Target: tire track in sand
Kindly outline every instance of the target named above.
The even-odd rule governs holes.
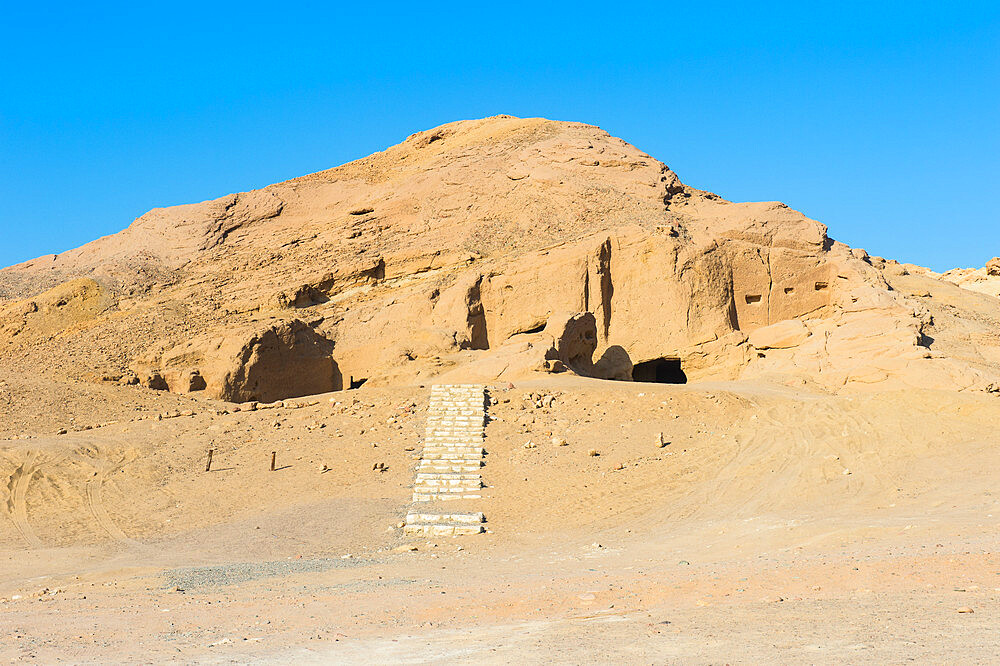
[[[132,543],[133,541],[117,526],[108,513],[103,502],[103,486],[106,476],[105,472],[101,471],[97,475],[86,482],[86,494],[89,510],[103,531],[114,541],[120,543]]]
[[[26,502],[27,489],[32,478],[38,470],[35,466],[37,452],[30,452],[26,461],[19,466],[10,476],[7,485],[9,491],[6,507],[8,513],[20,535],[29,546],[40,549],[44,545],[34,532],[28,520]]]

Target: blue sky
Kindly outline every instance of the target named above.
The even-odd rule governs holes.
[[[989,2],[545,4],[523,3],[383,4],[367,8],[329,3],[2,3],[0,28],[0,266],[65,250],[121,229],[151,207],[205,200],[335,166],[399,142],[410,133],[455,120],[506,113],[594,123],[666,162],[686,183],[735,200],[780,200],[827,224],[833,237],[876,254],[942,269],[981,265],[1000,252],[1000,2]]]

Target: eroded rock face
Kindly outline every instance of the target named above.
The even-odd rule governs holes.
[[[78,278],[52,288],[30,299],[5,303],[0,302],[0,341],[5,337],[12,338],[21,335],[30,338],[55,335],[96,318],[112,309],[116,303],[113,295],[98,281],[88,278]]]
[[[853,257],[843,246],[830,250],[822,225],[806,220],[792,220],[805,231],[792,242],[777,234],[764,234],[753,229],[700,243],[636,226],[624,227],[522,257],[518,262],[485,273],[474,265],[453,287],[460,294],[470,293],[468,285],[478,285],[475,312],[491,348],[543,328],[555,312],[591,312],[595,322],[599,376],[628,380],[632,365],[665,357],[682,359],[693,379],[705,376],[734,378],[746,364],[747,351],[741,347],[748,333],[810,314],[828,316],[847,295],[845,284],[878,284],[877,272]],[[438,312],[457,312],[457,339],[466,339],[473,310],[443,297],[434,308],[435,320],[445,327],[449,319]],[[580,375],[596,372],[589,366]]]
[[[131,368],[147,387],[204,392],[230,400],[268,400],[349,387],[364,380],[377,384],[421,382],[467,374],[485,382],[557,369],[625,381],[668,359],[689,380],[773,376],[799,378],[828,390],[904,385],[971,386],[1000,372],[988,351],[953,362],[929,351],[933,318],[915,295],[890,289],[887,280],[908,276],[908,268],[832,241],[823,225],[777,202],[734,203],[684,185],[664,163],[593,126],[503,116],[450,124],[414,135],[395,147],[331,170],[202,203],[150,211],[122,232],[71,251],[0,270],[0,308],[7,312],[0,334],[12,360],[40,367],[58,353],[68,374],[121,376]],[[73,291],[77,279],[90,280],[104,296],[86,299],[85,324],[26,312],[48,287]],[[987,294],[997,279],[986,269],[956,279]]]
[[[301,322],[296,321],[289,324],[275,325],[260,331],[243,343],[224,379],[221,395],[223,399],[238,402],[252,400],[268,402],[284,398],[327,392],[345,388],[333,356],[333,343]]]
[[[207,391],[210,396],[234,402],[257,401],[266,402],[343,389],[344,380],[333,357],[333,343],[302,321],[293,320],[234,331],[218,331],[161,352],[139,364],[135,372],[149,388],[178,392]]]
[[[798,346],[808,338],[811,334],[804,323],[796,319],[791,319],[757,329],[750,334],[748,339],[750,344],[757,349],[765,350],[770,349],[785,349]]]
[[[957,285],[968,290],[988,295],[1000,299],[1000,258],[994,258],[987,262],[984,268],[976,269],[954,269],[939,275],[922,267],[909,265],[910,270],[914,273],[934,276]]]

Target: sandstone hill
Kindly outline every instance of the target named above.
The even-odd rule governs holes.
[[[608,379],[674,382],[707,379],[766,378],[828,392],[915,387],[994,391],[1000,382],[997,292],[974,293],[953,284],[962,281],[878,258],[830,239],[825,226],[777,202],[735,203],[685,185],[664,163],[598,128],[583,124],[501,116],[453,123],[413,135],[397,146],[330,170],[206,202],[151,210],[121,232],[58,255],[49,255],[0,271],[0,372],[18,393],[35,382],[101,398],[98,384],[133,384],[180,393],[197,392],[231,401],[268,401],[359,386],[423,383],[433,378],[502,382],[539,372],[567,372]]]

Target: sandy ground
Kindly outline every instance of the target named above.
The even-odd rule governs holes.
[[[475,507],[487,513],[489,533],[475,537],[408,540],[396,526],[406,511],[429,387],[355,390],[295,401],[314,405],[225,413],[233,406],[125,387],[116,419],[95,409],[94,422],[120,421],[85,431],[0,441],[0,660],[12,662],[577,663],[996,663],[1000,602],[996,425],[1000,420],[1000,400],[996,396],[922,391],[832,397],[785,386],[739,383],[669,386],[554,378],[491,390],[484,497]],[[552,407],[538,407],[530,394],[553,396]],[[213,472],[204,472],[206,451],[214,447]],[[180,415],[157,419],[158,407]],[[267,470],[274,450],[279,469]]]

